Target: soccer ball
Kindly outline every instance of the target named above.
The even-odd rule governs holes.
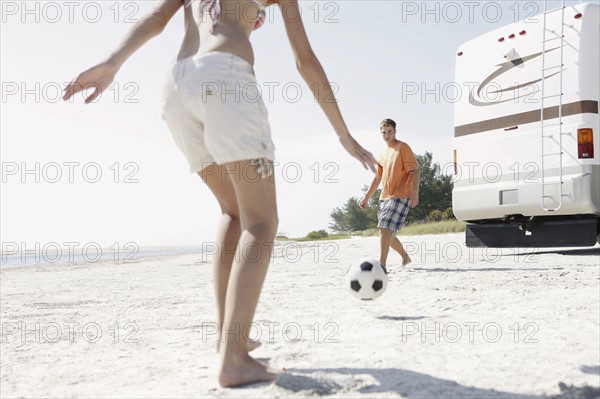
[[[365,259],[351,266],[348,270],[346,276],[346,285],[353,296],[362,300],[372,300],[381,296],[386,291],[388,280],[387,275],[379,262],[373,259]]]

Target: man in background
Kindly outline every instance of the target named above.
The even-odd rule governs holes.
[[[409,264],[411,259],[396,236],[396,232],[401,229],[410,208],[417,206],[419,202],[419,189],[420,175],[419,166],[412,150],[408,144],[396,139],[396,122],[390,119],[384,119],[380,125],[380,131],[383,139],[387,146],[386,150],[381,154],[378,160],[378,171],[367,192],[359,204],[361,208],[365,209],[371,197],[381,183],[382,187],[378,209],[378,228],[380,232],[380,262],[387,274],[386,265],[390,247],[400,254],[402,258],[402,266]]]

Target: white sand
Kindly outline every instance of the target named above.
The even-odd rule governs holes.
[[[364,302],[353,299],[344,286],[344,274],[350,263],[367,255],[378,256],[378,238],[357,238],[329,243],[278,244],[256,315],[264,345],[253,353],[273,366],[289,368],[289,373],[277,384],[259,383],[242,389],[221,389],[216,382],[217,363],[212,332],[214,317],[211,267],[199,254],[145,258],[135,264],[92,264],[12,267],[1,270],[1,397],[278,397],[303,396],[446,398],[517,398],[559,394],[558,381],[579,386],[600,384],[600,248],[524,251],[517,257],[514,250],[465,249],[462,233],[440,236],[405,237],[414,262],[402,271],[398,254],[390,254],[390,282],[386,293],[376,301]]]

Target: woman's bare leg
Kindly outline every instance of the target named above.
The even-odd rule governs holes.
[[[226,167],[235,191],[240,214],[241,230],[237,253],[232,266],[226,293],[223,332],[223,349],[221,353],[222,363],[218,382],[224,387],[277,379],[277,373],[251,358],[247,352],[248,336],[270,260],[278,222],[274,178],[260,179],[254,166],[248,161],[227,164]]]
[[[241,232],[237,200],[233,186],[222,169],[223,167],[216,164],[212,164],[198,173],[218,200],[222,212],[214,244],[218,246],[212,262],[213,270],[214,286],[217,310],[217,316],[219,331],[221,331],[224,316],[225,300],[228,282],[235,253]]]
[[[224,172],[224,167],[212,164],[198,173],[218,200],[222,213],[215,240],[217,251],[213,258],[213,274],[219,332],[216,348],[219,352],[220,336],[224,317],[225,301],[230,273],[241,232],[238,206],[234,188]],[[252,341],[248,343],[248,351],[252,350],[260,346],[260,342]]]

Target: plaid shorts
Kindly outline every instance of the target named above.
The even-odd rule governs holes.
[[[378,209],[378,228],[383,228],[391,230],[393,234],[402,227],[409,211],[409,198],[392,198],[382,201],[380,201]]]

